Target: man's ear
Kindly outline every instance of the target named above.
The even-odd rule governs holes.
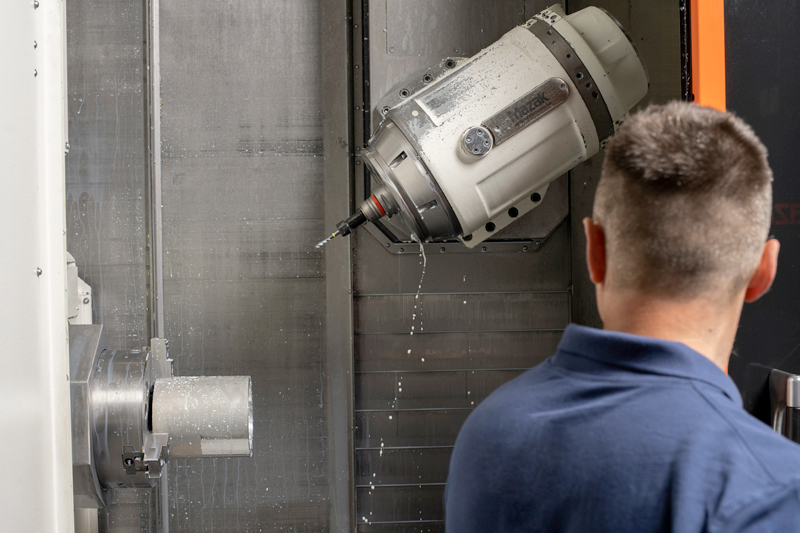
[[[779,242],[774,238],[768,240],[764,246],[759,264],[748,285],[745,292],[745,302],[754,302],[769,290],[775,278],[777,269],[777,263],[780,246]]]
[[[591,280],[595,284],[601,284],[605,281],[606,271],[606,255],[605,236],[602,227],[589,217],[585,217],[583,221],[587,244],[586,247],[586,260]]]

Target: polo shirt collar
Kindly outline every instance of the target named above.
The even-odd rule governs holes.
[[[633,372],[677,377],[704,382],[718,388],[733,401],[741,406],[742,400],[738,389],[731,379],[718,367],[706,357],[682,343],[613,331],[608,331],[571,324],[566,329],[559,346],[558,355],[575,356]]]

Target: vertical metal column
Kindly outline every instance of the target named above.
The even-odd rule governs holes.
[[[348,533],[354,531],[353,432],[353,315],[351,242],[345,238],[328,245],[325,250],[326,288],[325,360],[326,416],[328,431],[328,459],[330,510],[330,532]],[[325,228],[334,227],[337,221],[349,215],[353,196],[352,134],[351,61],[351,40],[352,8],[349,0],[323,2],[322,15],[323,43],[323,107],[325,114],[323,123],[325,220]]]
[[[143,56],[145,61],[143,71],[144,117],[145,172],[147,247],[146,252],[148,275],[147,292],[149,319],[149,338],[164,338],[162,234],[161,167],[160,89],[159,42],[159,0],[143,0]],[[155,508],[159,533],[169,533],[168,465],[164,465],[159,483],[155,489]]]

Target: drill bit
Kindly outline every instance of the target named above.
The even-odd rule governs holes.
[[[341,233],[337,229],[337,231],[333,233],[328,237],[322,241],[318,243],[315,247],[318,249],[330,241],[335,237]]]

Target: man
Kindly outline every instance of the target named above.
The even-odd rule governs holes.
[[[765,294],[775,277],[779,243],[767,237],[771,219],[771,174],[765,149],[749,127],[734,115],[679,102],[651,107],[628,119],[609,143],[591,219],[584,219],[589,273],[595,287],[603,330],[571,325],[566,330],[556,355],[495,391],[471,414],[459,434],[451,461],[445,497],[447,531],[460,533],[504,531],[605,532],[771,532],[800,531],[800,448],[745,412],[736,386],[725,374],[743,304]]]

